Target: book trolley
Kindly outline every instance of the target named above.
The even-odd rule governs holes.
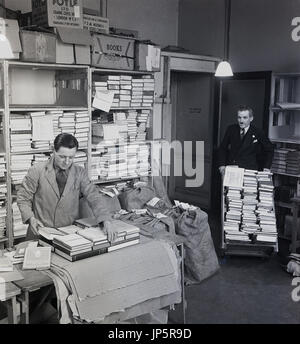
[[[252,256],[266,258],[278,250],[277,237],[277,232],[273,193],[272,173],[268,172],[262,172],[251,170],[246,170],[235,167],[226,167],[225,175],[222,182],[221,211],[222,211],[221,222],[222,237],[221,250],[223,256]]]

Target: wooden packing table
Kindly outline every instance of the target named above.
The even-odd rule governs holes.
[[[10,318],[10,322],[16,321],[16,310],[17,304],[15,303],[19,300],[21,308],[21,315],[20,322],[25,324],[29,324],[29,297],[30,293],[38,290],[44,287],[53,285],[54,284],[52,279],[41,271],[33,270],[22,270],[22,264],[17,264],[18,269],[25,279],[16,281],[12,283],[6,283],[6,285],[9,284],[10,290],[7,299],[10,303]],[[180,266],[181,270],[181,283],[182,301],[181,306],[182,310],[183,324],[185,324],[186,320],[186,311],[187,305],[185,297],[184,278],[184,245],[182,240],[179,236],[175,243],[179,251],[181,258],[181,262]],[[40,303],[41,305],[44,300],[41,300]]]
[[[10,282],[5,282],[7,283],[0,283],[0,301],[4,303],[5,303],[7,309],[8,315],[8,323],[11,324],[17,324],[18,322],[18,313],[17,296],[21,294],[21,290],[17,286]]]
[[[41,271],[33,270],[21,270],[21,265],[17,264],[20,266],[20,271],[25,279],[13,282],[22,292],[18,297],[18,300],[21,304],[21,323],[29,324],[29,294],[34,291],[38,290],[44,287],[53,285],[52,279]]]

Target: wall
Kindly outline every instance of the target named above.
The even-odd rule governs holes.
[[[104,0],[104,4],[106,8],[107,14],[110,21],[110,25],[120,28],[136,30],[139,31],[140,37],[142,39],[149,39],[163,47],[167,45],[177,45],[178,21],[178,10],[179,0]],[[14,10],[18,9],[23,12],[27,12],[31,10],[31,0],[6,0],[6,6]],[[100,0],[84,0],[83,2],[85,7],[97,10],[100,10]]]
[[[293,28],[291,24],[292,18],[300,16],[300,0],[232,0],[230,40],[230,48],[229,55],[233,70],[237,72],[270,70],[291,72],[300,70],[300,42],[294,42],[291,38],[291,32]],[[194,53],[213,55],[223,57],[224,9],[224,0],[180,0],[179,7],[179,44],[189,49]]]
[[[108,0],[107,5],[107,13],[110,20],[111,26],[138,30],[142,39],[150,39],[164,47],[167,45],[177,45],[178,19],[178,10],[179,0]]]
[[[293,28],[291,25],[292,18],[300,16],[300,0],[233,0],[232,13],[232,25],[230,54],[232,58],[232,64],[236,71],[257,71],[262,70],[285,71],[289,72],[300,71],[300,42],[294,42],[291,38],[291,32]]]
[[[179,0],[179,21],[178,25],[179,29],[178,38],[178,45],[190,50],[191,53],[203,55],[209,55],[219,57],[223,57],[224,49],[224,2],[220,0]]]

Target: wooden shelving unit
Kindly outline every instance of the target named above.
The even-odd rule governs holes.
[[[108,69],[94,68],[90,68],[90,77],[91,85],[93,86],[94,81],[97,81],[103,77],[111,75],[118,76],[126,75],[127,76],[132,76],[132,78],[143,78],[143,76],[150,76],[154,79],[154,72],[146,72],[127,70],[118,70]],[[145,106],[112,106],[109,113],[120,112],[134,111],[149,110],[152,116],[153,115],[154,97],[154,89],[153,92],[153,102],[151,107]],[[92,178],[91,173],[92,168],[89,164],[89,170],[92,181],[96,184],[110,184],[132,180],[137,179],[145,175],[138,175],[133,177],[129,176],[121,176],[115,180],[115,178],[109,179],[100,179],[96,180]],[[143,141],[134,141],[112,143],[105,143],[105,147],[116,147],[129,146],[135,144],[141,145],[148,144],[147,140]],[[90,109],[91,113],[95,110],[99,111],[93,108],[92,103],[93,98],[92,95],[92,86],[90,89]],[[91,154],[92,157],[102,156],[103,153],[96,151],[92,149]]]
[[[49,155],[52,151],[51,149],[38,149],[26,150],[19,152],[12,152],[10,148],[11,144],[10,133],[11,133],[10,120],[12,114],[17,114],[21,116],[31,112],[62,111],[66,112],[86,111],[90,116],[89,79],[89,66],[53,64],[31,63],[16,61],[2,61],[0,65],[2,74],[2,92],[3,98],[0,102],[0,112],[3,111],[3,125],[5,152],[4,155],[7,165],[7,172],[6,176],[7,190],[6,202],[7,206],[6,233],[5,244],[10,247],[14,244],[14,240],[25,238],[24,234],[18,235],[14,233],[13,208],[13,203],[16,199],[12,192],[13,187],[17,186],[22,182],[18,181],[12,182],[11,157],[32,154],[45,154]],[[79,149],[87,153],[87,160],[90,156],[91,128],[89,125],[88,147]]]
[[[269,138],[275,145],[277,149],[293,149],[300,150],[300,73],[273,73],[272,77],[269,119]],[[279,237],[284,239],[293,240],[285,235],[285,219],[287,215],[293,216],[293,203],[278,199],[275,204],[277,208],[277,218]],[[289,186],[295,190],[294,196],[296,196],[297,183],[300,183],[300,174],[287,172],[282,170],[278,171],[276,168],[272,168],[274,175],[275,184],[279,188],[284,185]],[[297,228],[292,228],[293,232],[297,232]],[[289,250],[292,251],[292,244]]]

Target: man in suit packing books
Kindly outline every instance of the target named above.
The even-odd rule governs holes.
[[[21,213],[23,223],[28,223],[27,240],[38,238],[38,233],[39,227],[61,227],[73,224],[75,220],[79,218],[79,201],[81,197],[85,197],[97,221],[107,235],[109,241],[113,241],[117,235],[111,224],[111,218],[102,198],[96,187],[89,179],[86,170],[72,162],[78,149],[78,141],[72,134],[62,133],[57,136],[54,141],[54,149],[52,157],[46,162],[34,165],[29,170],[23,181],[17,194],[17,203]]]
[[[244,106],[239,106],[237,113],[237,118],[238,124],[230,125],[227,129],[218,151],[218,162],[219,170],[222,176],[225,174],[225,165],[236,165],[241,168],[256,170],[260,170],[269,171],[272,163],[274,147],[263,131],[251,124],[254,118],[253,111],[250,107]]]

